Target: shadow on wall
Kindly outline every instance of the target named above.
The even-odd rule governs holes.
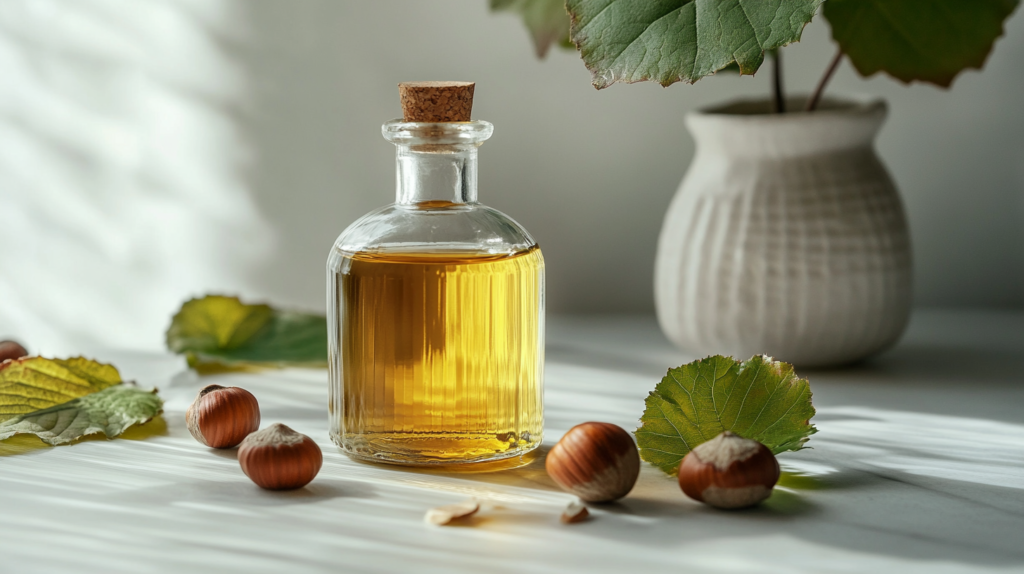
[[[224,44],[251,83],[250,99],[239,124],[257,156],[246,176],[255,201],[282,232],[274,266],[262,268],[258,280],[278,302],[305,307],[324,305],[323,267],[332,242],[356,218],[394,200],[394,148],[380,136],[380,124],[401,114],[397,86],[398,81],[433,79],[471,80],[477,83],[473,117],[494,122],[495,134],[480,151],[480,201],[505,212],[528,229],[543,248],[547,265],[547,300],[549,312],[650,312],[653,308],[651,281],[654,251],[661,215],[686,166],[676,156],[692,147],[683,133],[665,128],[664,103],[676,106],[682,92],[649,89],[597,92],[589,85],[589,74],[574,52],[553,52],[544,62],[536,61],[518,19],[489,14],[486,2],[401,2],[401,18],[383,4],[306,0],[299,3],[243,2],[249,35]],[[679,147],[660,146],[643,128],[654,125]],[[674,111],[671,122],[681,130],[682,114]],[[616,133],[615,146],[607,140]]]
[[[238,15],[232,2],[195,0],[185,2],[158,1],[134,4],[129,11],[116,2],[93,1],[66,3],[10,1],[0,6],[0,73],[6,79],[0,93],[0,200],[5,217],[0,230],[0,245],[15,246],[18,265],[7,265],[0,274],[0,335],[21,338],[34,353],[69,354],[86,347],[160,348],[169,317],[186,297],[209,290],[244,291],[255,266],[272,251],[274,235],[247,192],[241,173],[250,157],[235,121],[248,87],[246,78],[218,40],[237,34]]]
[[[400,114],[396,84],[383,78],[392,66],[383,44],[372,52],[353,54],[353,34],[367,35],[366,30],[386,27],[386,23],[363,16],[360,12],[382,12],[367,4],[306,1],[297,4],[274,2],[238,2],[239,16],[245,23],[246,34],[235,37],[220,36],[221,47],[247,79],[247,98],[237,117],[239,129],[254,153],[244,172],[245,184],[259,209],[279,231],[273,263],[258,268],[255,280],[276,303],[325,312],[325,263],[334,240],[357,217],[394,201],[394,149],[381,137],[380,124]],[[384,85],[391,89],[388,97],[373,97]]]
[[[475,116],[493,121],[497,130],[481,152],[480,200],[511,215],[533,233],[546,253],[549,312],[652,312],[653,252],[664,212],[689,162],[693,145],[682,124],[686,110],[766,91],[766,77],[725,77],[667,89],[649,83],[594,91],[576,53],[553,51],[543,63],[535,60],[519,19],[488,14],[486,2],[447,1],[388,3],[315,0],[154,0],[129,6],[119,0],[7,0],[0,3],[0,159],[0,241],[19,263],[0,267],[0,337],[18,337],[34,352],[69,354],[100,346],[159,349],[170,316],[188,296],[219,291],[317,311],[324,308],[324,263],[333,240],[353,219],[393,200],[393,148],[380,137],[380,123],[398,115],[397,81],[436,78],[477,80]],[[881,77],[865,82],[843,67],[834,82],[834,93],[870,92],[890,100],[894,113],[878,143],[906,199],[914,236],[917,302],[932,305],[1020,306],[1024,275],[1020,192],[1023,115],[1013,101],[1022,77],[1011,72],[1024,44],[1024,17],[1016,15],[983,74],[967,73],[950,93],[900,85]],[[787,79],[793,87],[812,85],[831,51],[825,24],[811,24],[800,44],[787,48]]]
[[[281,231],[273,262],[257,269],[254,284],[281,304],[320,309],[323,304],[323,267],[327,252],[337,235],[359,216],[393,200],[393,148],[379,136],[380,123],[399,115],[396,85],[398,81],[439,78],[477,81],[474,116],[494,122],[496,134],[481,149],[480,199],[521,222],[541,244],[547,261],[548,308],[551,313],[651,313],[654,248],[666,209],[692,157],[693,143],[682,123],[688,110],[768,92],[767,76],[724,76],[666,89],[651,83],[595,91],[577,53],[553,51],[544,62],[535,60],[519,19],[487,12],[486,2],[431,1],[394,4],[305,0],[288,3],[255,0],[236,3],[245,34],[217,36],[246,79],[248,96],[237,112],[238,127],[254,153],[244,178],[260,211]],[[893,111],[878,143],[884,163],[891,168],[909,211],[915,251],[915,302],[931,306],[1020,306],[1024,276],[1021,216],[1019,156],[1024,115],[1011,101],[1022,83],[1011,71],[1024,45],[1024,17],[1016,15],[984,71],[964,74],[949,93],[922,85],[905,86],[880,74],[866,81],[844,63],[831,87],[831,95],[869,94],[888,100]],[[809,25],[801,42],[786,48],[787,81],[795,92],[811,89],[834,50],[826,22]]]

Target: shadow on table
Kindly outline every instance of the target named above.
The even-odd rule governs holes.
[[[613,371],[652,377],[652,387],[664,376],[668,368],[678,366],[678,359],[673,359],[668,363],[663,359],[653,357],[637,356],[624,352],[618,352],[608,349],[596,351],[581,347],[554,342],[549,342],[545,348],[545,361],[550,364],[565,364],[608,371]],[[666,354],[678,354],[676,350],[666,350]]]
[[[402,471],[419,474],[456,477],[462,480],[554,492],[563,492],[560,486],[552,480],[545,470],[546,455],[552,447],[543,445],[524,457],[526,464],[518,464],[514,461],[498,461],[514,466],[504,467],[462,467],[446,468],[400,467]],[[629,496],[618,503],[597,505],[612,512],[624,512],[633,507],[632,501],[653,500],[654,504],[638,503],[636,511],[653,516],[680,513],[679,509],[673,510],[666,500],[679,501],[686,507],[703,506],[688,499],[681,493],[676,478],[665,474],[651,465],[643,464],[637,483]],[[837,472],[823,477],[797,472],[783,471],[779,483],[780,488],[769,502],[771,512],[782,514],[794,514],[813,511],[812,507],[797,496],[786,491],[825,490],[857,487],[861,483]]]
[[[414,466],[397,466],[401,471],[417,474],[447,476],[455,477],[459,479],[482,483],[557,492],[561,492],[560,487],[547,475],[544,464],[550,447],[546,445],[541,446],[521,457],[488,463],[433,468]],[[364,464],[377,466],[377,463],[365,462]]]
[[[0,442],[0,457],[39,454],[53,448],[42,441],[34,435],[26,434],[16,435]]]
[[[672,517],[686,516],[698,518],[704,515],[715,515],[723,513],[734,516],[781,518],[809,515],[819,511],[818,507],[800,494],[777,488],[768,500],[754,507],[741,509],[725,510],[714,509],[680,495],[670,500],[640,496],[630,496],[615,502],[592,506],[607,513],[649,518]]]
[[[162,485],[158,487],[135,490],[129,493],[120,493],[116,495],[119,504],[146,506],[163,506],[171,504],[193,506],[226,506],[242,508],[248,506],[269,507],[316,503],[339,498],[355,498],[364,499],[377,497],[377,488],[364,482],[324,478],[319,478],[302,489],[283,491],[269,491],[247,482],[196,481],[184,484]]]
[[[942,561],[999,566],[1024,564],[1024,554],[1018,539],[1024,525],[1024,516],[1012,509],[996,509],[997,501],[1024,497],[1019,489],[953,481],[941,481],[890,470],[870,471],[847,469],[817,478],[812,489],[794,488],[792,480],[783,480],[768,501],[754,508],[728,511],[717,510],[680,497],[674,486],[647,476],[630,496],[616,503],[594,507],[612,516],[600,517],[580,531],[599,537],[657,547],[672,546],[680,541],[713,543],[725,537],[731,538],[776,536],[780,535],[848,551],[934,562]],[[616,517],[630,520],[628,534]],[[686,518],[669,522],[648,520],[668,517]],[[827,497],[828,506],[817,503]]]
[[[1024,399],[1024,353],[1000,348],[957,348],[928,343],[907,343],[877,356],[840,369],[799,369],[799,374],[811,381],[816,400],[821,406],[852,405],[1008,422],[1018,424],[1024,422],[1024,413],[1019,406]]]
[[[940,382],[959,384],[967,377],[972,381],[1017,386],[1024,384],[1024,353],[1013,349],[968,348],[921,343],[905,343],[879,355],[854,363],[833,368],[801,368],[797,365],[800,376],[818,375],[839,378],[855,378],[859,380],[885,380],[897,377],[910,384],[923,382],[930,385]],[[652,389],[668,368],[679,366],[675,362],[667,363],[660,359],[605,350],[599,352],[580,347],[551,342],[546,348],[546,356],[549,363],[558,363],[648,376],[652,377]]]
[[[771,498],[755,508],[728,511],[718,510],[688,499],[680,491],[676,479],[649,465],[644,465],[636,487],[626,498],[608,504],[590,504],[592,519],[572,527],[574,534],[655,547],[671,547],[683,540],[717,542],[724,538],[786,536],[806,542],[861,553],[892,556],[908,560],[941,561],[998,566],[1023,564],[1024,554],[1016,535],[1024,529],[1024,490],[911,474],[891,469],[846,467],[824,474],[785,471]],[[472,474],[407,469],[411,472],[443,475],[476,482],[559,492],[559,488],[544,472],[545,449],[526,465],[505,472]],[[557,522],[557,514],[530,512],[511,506],[499,506],[477,518],[470,525],[483,528],[517,524],[529,526]]]
[[[1024,353],[1011,349],[968,348],[921,343],[905,343],[881,354],[852,364],[830,369],[801,369],[801,374],[839,375],[852,377],[873,379],[898,377],[911,383],[921,381],[933,384],[938,381],[963,384],[965,377],[973,382],[978,381],[1017,385],[1024,383]]]

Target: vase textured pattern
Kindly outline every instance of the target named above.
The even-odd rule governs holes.
[[[698,355],[722,354],[744,359],[760,352],[800,366],[827,366],[848,363],[881,351],[897,341],[908,321],[911,301],[911,252],[905,213],[896,188],[874,149],[874,140],[887,114],[884,102],[858,103],[824,102],[821,110],[811,113],[763,114],[765,103],[743,102],[688,115],[686,122],[696,141],[697,153],[666,214],[658,245],[655,275],[655,295],[659,321],[665,333],[679,348]]]

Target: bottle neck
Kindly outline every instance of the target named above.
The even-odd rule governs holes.
[[[396,156],[396,203],[400,205],[447,204],[460,204],[475,203],[477,199],[477,164],[478,150],[476,145],[397,145]]]

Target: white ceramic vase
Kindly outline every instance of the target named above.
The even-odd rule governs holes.
[[[664,219],[656,257],[655,292],[658,320],[667,336],[682,349],[697,355],[723,354],[745,359],[761,352],[800,366],[831,366],[852,362],[882,350],[896,342],[908,322],[911,298],[911,252],[906,218],[896,187],[875,152],[873,142],[886,116],[885,102],[860,103],[828,101],[814,113],[765,114],[765,102],[742,102],[687,115],[686,122],[696,141],[696,155]]]

